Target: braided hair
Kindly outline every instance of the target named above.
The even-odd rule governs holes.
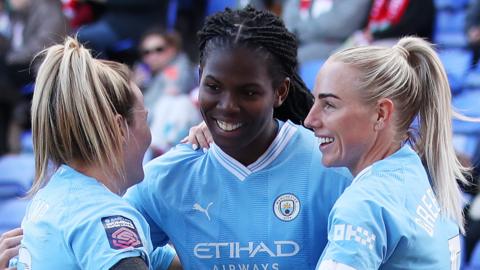
[[[313,104],[314,98],[299,75],[297,69],[297,42],[295,36],[287,30],[282,21],[275,15],[267,11],[259,11],[249,5],[243,9],[237,10],[227,9],[207,18],[203,27],[198,33],[200,57],[200,65],[203,66],[208,55],[211,51],[220,48],[235,48],[241,46],[247,47],[265,58],[268,72],[273,82],[273,87],[275,90],[286,77],[290,78],[290,86],[288,96],[281,106],[274,109],[274,117],[283,121],[290,120],[297,124],[302,124]]]

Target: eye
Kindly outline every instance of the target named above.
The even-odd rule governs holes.
[[[335,105],[327,100],[323,100],[322,105],[323,105],[323,109],[328,110],[334,109],[336,108]]]
[[[256,91],[252,90],[248,90],[244,93],[248,96],[251,97],[257,94]]]
[[[216,92],[220,91],[220,87],[216,84],[212,83],[205,83],[206,88],[211,91]]]

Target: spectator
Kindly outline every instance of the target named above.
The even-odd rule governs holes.
[[[10,15],[11,23],[11,28],[10,35],[7,42],[8,46],[5,54],[2,54],[0,61],[0,70],[3,75],[0,80],[2,80],[1,85],[5,85],[9,92],[15,92],[11,96],[6,99],[8,103],[5,123],[8,127],[9,152],[16,152],[20,150],[19,136],[23,128],[28,128],[29,124],[29,101],[30,97],[27,94],[22,100],[19,96],[19,89],[34,80],[35,68],[31,71],[30,67],[33,56],[46,47],[58,41],[62,40],[69,30],[68,23],[61,10],[61,2],[58,0],[10,0],[10,5],[11,11]]]
[[[314,59],[325,59],[347,39],[355,31],[363,27],[367,19],[371,1],[369,0],[287,0],[283,13],[283,18],[287,27],[291,31],[295,33],[300,44],[298,54],[299,63]]]
[[[187,135],[190,127],[200,121],[200,116],[198,111],[190,99],[188,94],[194,87],[194,81],[195,75],[193,67],[185,53],[182,50],[182,44],[180,36],[175,32],[167,32],[157,27],[146,31],[140,40],[140,51],[142,63],[136,67],[135,72],[136,81],[144,90],[146,106],[150,112],[149,123],[153,133],[152,142],[152,148],[156,157],[167,151],[174,145]]]
[[[87,45],[103,57],[107,57],[107,51],[113,47],[117,42],[131,38],[134,42],[138,41],[143,30],[152,25],[158,23],[166,23],[161,19],[165,18],[165,13],[169,1],[147,0],[89,0],[92,2],[97,2],[104,5],[104,12],[100,18],[95,22],[80,28],[78,32],[78,39],[83,43],[87,43]]]
[[[393,45],[400,38],[404,36],[411,35],[429,39],[432,40],[433,30],[435,19],[435,6],[433,0],[374,0],[372,6],[366,28],[364,30],[356,32],[350,41],[352,45],[366,45],[375,43],[379,44],[383,43],[387,45]]]

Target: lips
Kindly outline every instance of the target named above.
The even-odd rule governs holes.
[[[224,131],[229,132],[234,131],[238,129],[242,126],[243,126],[243,123],[237,122],[231,122],[216,120],[216,123],[219,128]]]

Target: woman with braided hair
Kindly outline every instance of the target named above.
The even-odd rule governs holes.
[[[297,43],[294,36],[286,29],[280,19],[270,13],[247,7],[241,10],[226,10],[208,18],[199,33],[200,61],[200,86],[199,103],[203,118],[214,139],[209,150],[197,150],[186,144],[180,145],[148,164],[145,169],[145,180],[129,190],[125,196],[146,218],[150,225],[153,245],[163,245],[170,240],[175,247],[184,269],[213,269],[222,270],[245,269],[314,269],[327,240],[327,218],[333,204],[350,182],[351,176],[348,171],[340,169],[327,169],[319,164],[321,159],[317,141],[312,132],[300,126],[313,103],[313,97],[297,74]]]

